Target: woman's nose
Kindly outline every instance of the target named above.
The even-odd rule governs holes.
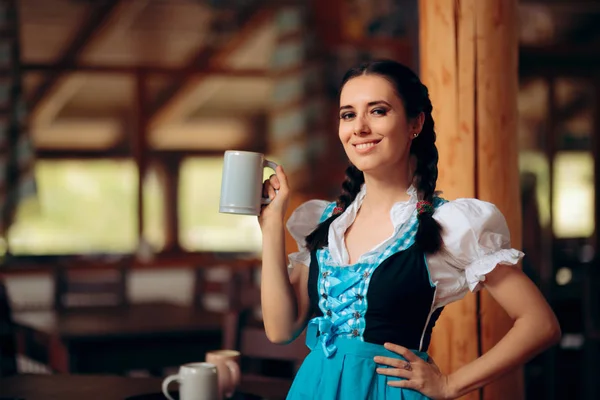
[[[356,135],[361,135],[370,133],[370,128],[367,122],[364,117],[358,116],[355,118],[354,133]]]

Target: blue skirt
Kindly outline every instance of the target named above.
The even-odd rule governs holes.
[[[295,378],[286,400],[382,400],[386,399],[403,400],[428,400],[429,398],[413,390],[389,386],[387,382],[403,379],[377,374],[376,368],[385,366],[376,364],[373,359],[376,355],[403,359],[403,357],[386,349],[380,345],[364,342],[358,339],[352,339],[341,337],[335,337],[333,344],[338,348],[331,357],[327,358],[320,344],[315,346],[304,361]],[[429,357],[423,352],[414,353],[425,360]]]

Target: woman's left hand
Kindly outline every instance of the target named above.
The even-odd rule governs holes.
[[[432,399],[454,399],[447,375],[442,374],[439,368],[430,357],[429,361],[425,361],[406,348],[395,344],[387,343],[383,346],[389,350],[402,356],[405,360],[390,357],[380,356],[374,357],[374,361],[378,364],[386,365],[392,368],[377,368],[377,373],[389,376],[405,378],[405,380],[396,380],[388,382],[388,385],[396,387],[411,389],[415,390]]]

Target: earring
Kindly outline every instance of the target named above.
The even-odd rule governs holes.
[[[419,135],[420,134],[417,133],[413,134],[413,138],[417,138]]]

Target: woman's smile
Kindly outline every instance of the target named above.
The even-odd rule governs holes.
[[[377,139],[368,141],[363,141],[356,143],[352,144],[354,148],[356,153],[361,154],[365,154],[369,153],[374,150],[377,145],[381,142],[381,139],[377,140]]]

